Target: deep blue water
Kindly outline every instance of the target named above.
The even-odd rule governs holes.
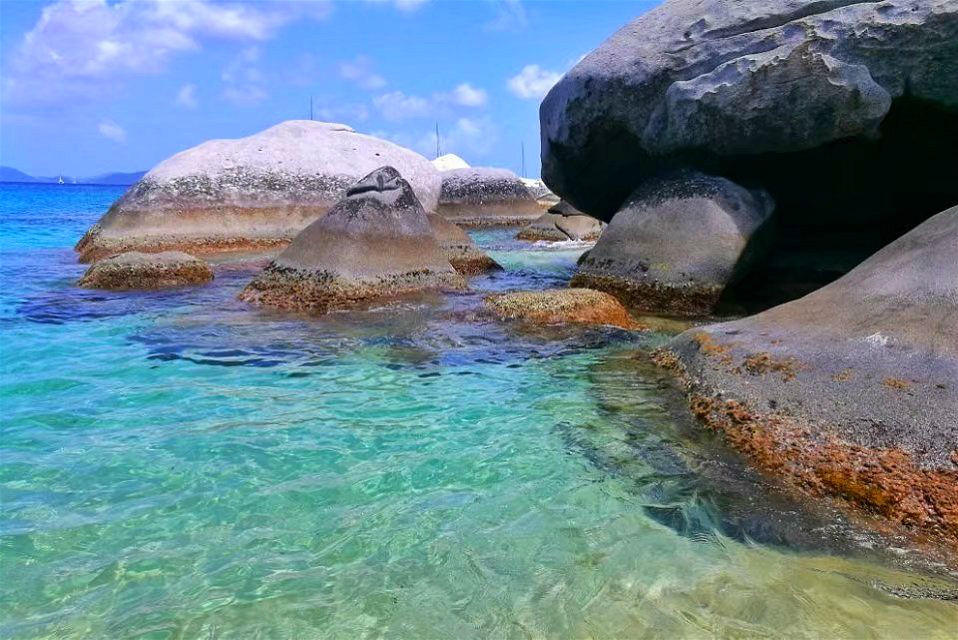
[[[0,638],[472,638],[954,637],[958,607],[938,599],[899,596],[954,593],[954,581],[937,575],[908,548],[885,552],[888,541],[857,530],[823,505],[790,499],[771,481],[754,472],[691,420],[677,391],[641,355],[668,335],[565,327],[530,329],[494,322],[480,312],[482,295],[493,291],[564,286],[583,247],[548,248],[517,243],[511,230],[480,231],[473,235],[508,271],[473,279],[468,294],[432,295],[377,309],[318,317],[253,309],[235,299],[262,261],[218,262],[213,285],[160,292],[109,293],[76,288],[82,270],[71,248],[123,188],[63,185],[1,185],[0,205]]]

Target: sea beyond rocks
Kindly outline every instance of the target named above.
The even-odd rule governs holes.
[[[288,121],[244,139],[209,141],[160,163],[122,196],[76,246],[81,261],[94,263],[81,285],[132,288],[203,282],[209,267],[189,254],[272,250],[272,262],[243,289],[241,299],[257,305],[321,313],[425,291],[464,291],[469,277],[502,269],[461,227],[523,226],[516,237],[533,242],[591,242],[566,290],[503,292],[485,299],[484,308],[500,317],[536,324],[573,323],[637,328],[632,312],[706,323],[675,337],[655,358],[685,385],[692,412],[762,467],[817,495],[834,497],[915,531],[943,536],[958,545],[958,351],[958,180],[958,4],[953,0],[887,0],[881,3],[701,0],[669,0],[621,28],[571,69],[549,92],[540,106],[542,182],[502,168],[472,166],[452,153],[433,159],[336,123]]]

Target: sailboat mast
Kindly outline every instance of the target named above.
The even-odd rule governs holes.
[[[524,150],[524,140],[521,143],[521,176],[524,177],[526,176],[525,153]]]
[[[436,122],[436,157],[437,159],[440,155],[440,142],[438,122]]]

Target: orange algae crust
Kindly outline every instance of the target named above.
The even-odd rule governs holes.
[[[745,455],[758,467],[781,477],[806,494],[835,497],[864,512],[877,515],[914,532],[940,537],[954,550],[958,552],[958,469],[929,469],[919,466],[909,452],[896,448],[871,448],[848,442],[836,436],[828,425],[814,424],[780,413],[755,411],[744,403],[707,392],[691,381],[679,357],[666,347],[653,351],[652,362],[676,375],[686,385],[691,412],[709,428],[721,432],[728,443]],[[723,358],[728,352],[704,337],[700,343],[712,347],[713,357]],[[772,371],[764,354],[758,354],[759,370]],[[951,461],[958,467],[958,449],[951,454]]]
[[[524,291],[493,295],[485,298],[485,305],[501,318],[520,320],[537,324],[548,324],[567,323],[616,326],[624,329],[639,330],[646,328],[631,317],[626,309],[611,295],[589,289],[572,288],[544,291]]]

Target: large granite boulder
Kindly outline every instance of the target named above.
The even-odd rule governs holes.
[[[442,171],[442,186],[439,204],[437,211],[454,223],[465,226],[491,226],[524,224],[540,216],[549,207],[537,200],[538,196],[513,172],[503,169],[483,167]]]
[[[520,240],[550,242],[581,241],[596,241],[605,227],[605,223],[579,211],[564,201],[560,201],[548,209],[548,211],[519,232],[516,237]]]
[[[434,236],[425,212],[409,184],[394,167],[385,166],[377,169],[349,188],[345,198],[326,214],[310,225],[244,289],[240,296],[245,301],[282,308],[325,312],[367,300],[428,290],[464,288],[464,282],[446,258]]]
[[[479,249],[468,233],[439,214],[429,212],[427,215],[431,229],[444,255],[458,272],[464,275],[474,275],[502,269],[500,265]]]
[[[144,289],[156,289],[188,285],[202,284],[213,280],[214,274],[209,264],[186,253],[174,251],[151,254],[136,252],[128,252],[97,262],[90,267],[79,282],[80,287],[119,290]]]
[[[177,154],[158,165],[132,186],[86,234],[76,247],[82,261],[91,261],[126,250],[158,251],[171,248],[206,253],[229,250],[254,250],[284,246],[298,233],[342,199],[348,186],[380,165],[389,164],[401,171],[426,209],[435,210],[442,181],[437,170],[424,157],[387,141],[357,133],[345,125],[308,121],[287,121],[244,139],[212,140]]]
[[[761,247],[761,231],[770,218],[773,208],[771,198],[761,190],[750,191],[725,179],[694,172],[683,172],[666,178],[650,180],[637,189],[613,218],[595,246],[581,258],[572,282],[574,286],[588,287],[612,293],[630,307],[651,312],[690,316],[709,314],[714,309],[727,285],[743,275]]]
[[[856,209],[875,217],[884,207],[894,207],[883,194],[956,194],[954,142],[958,133],[958,4],[953,0],[885,0],[877,3],[854,0],[767,0],[760,2],[721,0],[669,0],[623,27],[569,71],[544,99],[540,111],[544,180],[555,192],[592,214],[609,219],[638,184],[667,165],[693,166],[743,182],[742,176],[778,177],[764,184],[781,205],[794,197],[798,203],[831,202],[833,208],[818,212],[826,218],[858,200]],[[927,216],[941,209],[942,198],[921,204]],[[869,185],[876,193],[863,203],[862,185]],[[848,197],[850,202],[837,203],[833,191]]]
[[[669,352],[659,354],[659,362],[677,368],[687,378],[693,410],[764,467],[791,478],[815,492],[836,495],[897,521],[937,531],[958,542],[958,210],[957,206],[935,216],[881,250],[835,282],[804,297],[744,319],[687,330],[672,341]]]

